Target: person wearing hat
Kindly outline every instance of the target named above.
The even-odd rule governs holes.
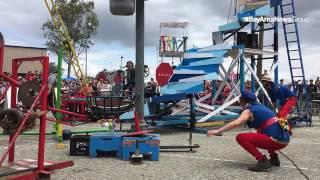
[[[309,94],[313,94],[317,93],[317,87],[314,83],[313,79],[310,79],[309,82],[308,88],[308,92]]]
[[[268,72],[269,71],[265,69],[263,75],[262,73],[262,77],[268,77],[269,76]]]
[[[316,87],[317,86],[318,91],[320,91],[320,77],[317,77],[316,81],[315,82]]]
[[[134,63],[131,61],[129,61],[127,62],[125,68],[126,66],[125,75],[126,83],[124,87],[124,90],[128,89],[129,90],[129,94],[131,94],[133,90],[133,89],[135,86],[135,72]]]
[[[210,136],[214,135],[217,136],[222,136],[224,132],[231,130],[235,128],[240,127],[245,123],[247,123],[248,127],[257,129],[257,132],[240,133],[236,136],[236,140],[240,146],[253,156],[259,162],[254,166],[247,168],[251,171],[259,172],[264,171],[268,171],[274,166],[280,166],[280,161],[276,152],[277,151],[284,148],[288,145],[290,140],[290,136],[286,128],[280,125],[278,121],[274,112],[265,106],[257,102],[256,99],[257,99],[254,93],[250,91],[245,91],[241,93],[240,101],[240,105],[243,109],[242,113],[241,113],[239,118],[216,130],[212,130],[208,131],[207,135]],[[258,149],[262,149],[267,150],[270,156],[270,160],[258,150]]]
[[[271,79],[272,78],[267,77],[263,77],[261,80],[264,86],[268,92],[272,101],[276,104],[278,99],[280,105],[278,115],[276,115],[280,118],[282,118],[286,119],[288,115],[295,106],[296,106],[297,102],[297,98],[296,96],[289,88],[282,85],[275,85]]]
[[[284,79],[280,79],[280,85],[284,86]]]
[[[35,79],[35,75],[31,72],[33,71],[28,71],[25,77],[25,78],[27,81],[31,81]]]

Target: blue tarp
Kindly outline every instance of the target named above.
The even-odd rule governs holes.
[[[73,77],[69,77],[67,78],[63,78],[63,80],[72,81],[73,80],[77,80],[77,79]]]

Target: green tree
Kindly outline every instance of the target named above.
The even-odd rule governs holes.
[[[83,0],[56,0],[56,5],[59,13],[67,29],[70,36],[73,41],[77,57],[88,49],[93,45],[91,38],[95,36],[99,22],[96,14],[94,11],[94,2],[90,1],[86,2]],[[53,21],[49,20],[43,24],[42,28],[44,32],[44,37],[47,39],[46,44],[48,50],[58,55],[59,48],[65,47],[65,42],[59,34],[55,28]],[[68,60],[66,53],[63,57],[68,65],[68,77],[70,77],[71,65]]]

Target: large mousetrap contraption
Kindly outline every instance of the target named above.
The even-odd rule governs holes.
[[[10,102],[11,108],[0,111],[0,126],[3,130],[4,134],[9,135],[9,145],[2,153],[0,159],[0,179],[4,178],[21,179],[39,179],[41,177],[50,177],[50,171],[57,169],[62,169],[68,167],[73,166],[73,161],[55,162],[50,162],[45,161],[45,155],[44,153],[46,136],[46,114],[48,109],[47,105],[48,87],[49,61],[49,57],[45,56],[41,57],[21,58],[12,60],[12,75],[9,77],[2,72],[3,58],[3,43],[0,42],[0,76],[8,83],[4,93],[6,95],[11,86],[11,100]],[[39,125],[38,159],[36,160],[27,159],[18,161],[15,161],[15,144],[18,137],[24,131],[35,128],[38,123]],[[42,78],[41,82],[32,81],[22,82],[18,82],[18,68],[25,62],[40,62],[42,65]],[[3,163],[6,159],[8,155],[8,164],[3,167]],[[20,170],[23,166],[23,171]]]

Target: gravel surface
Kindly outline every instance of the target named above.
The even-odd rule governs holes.
[[[142,165],[133,165],[126,161],[123,161],[113,157],[102,157],[94,158],[74,156],[69,156],[69,141],[65,141],[66,148],[61,150],[56,149],[56,143],[53,136],[48,136],[46,146],[46,159],[56,161],[73,160],[75,165],[72,167],[54,172],[51,177],[52,179],[85,180],[113,179],[117,180],[156,179],[246,179],[295,179],[299,180],[304,178],[284,156],[280,155],[281,164],[281,168],[274,168],[271,172],[263,173],[255,173],[247,170],[248,166],[257,162],[237,144],[234,137],[239,132],[248,131],[245,129],[238,129],[235,131],[226,133],[221,137],[207,137],[201,134],[194,134],[193,142],[201,146],[195,153],[160,153],[160,160],[156,162],[146,160]],[[313,127],[308,127],[302,126],[295,129],[291,144],[282,151],[297,163],[301,170],[311,178],[315,180],[320,179],[320,124],[319,119],[315,119]],[[31,158],[36,158],[37,154],[37,136],[23,136],[19,138],[16,147],[16,159]],[[161,145],[188,144],[188,133],[176,132],[163,132],[161,135]],[[98,124],[88,124],[73,129],[99,128]],[[0,150],[3,151],[8,137],[2,136],[0,140]],[[48,129],[52,128],[51,123],[48,123]]]

